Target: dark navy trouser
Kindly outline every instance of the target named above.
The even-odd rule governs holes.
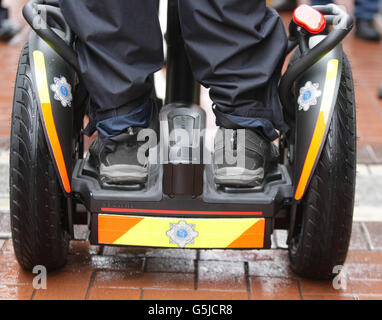
[[[371,19],[374,17],[378,10],[378,6],[379,0],[355,0],[355,10],[354,15],[355,13],[356,18],[367,19]],[[312,5],[324,5],[329,4],[334,2],[331,0],[311,0]]]
[[[203,85],[210,88],[210,96],[217,109],[234,122],[245,127],[260,127],[271,140],[277,137],[276,129],[282,130],[286,129],[277,92],[277,85],[280,77],[281,65],[285,52],[287,39],[283,24],[275,10],[266,7],[264,0],[179,0],[179,12],[182,32],[194,77]],[[93,102],[93,107],[101,120],[103,113],[113,110],[113,119],[107,119],[97,124],[102,137],[112,136],[130,126],[144,126],[149,114],[145,108],[151,104],[145,103],[151,93],[152,87],[149,76],[163,67],[162,35],[157,14],[157,0],[60,0],[60,5],[66,20],[78,37],[76,48],[82,75]],[[135,110],[128,112],[128,106],[132,106]]]
[[[6,8],[2,7],[2,0],[0,0],[0,27],[1,25],[2,24],[4,20],[8,19],[8,10]]]

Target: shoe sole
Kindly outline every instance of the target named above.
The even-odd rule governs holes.
[[[99,169],[101,180],[106,183],[111,184],[123,184],[144,183],[147,181],[148,173],[148,169],[140,166],[128,165],[118,165],[106,166],[102,164]]]
[[[237,167],[225,167],[227,168],[216,169],[214,176],[214,180],[216,184],[228,186],[233,186],[250,187],[257,186],[261,184],[264,178],[264,168],[259,168],[255,170],[251,170],[243,168]]]

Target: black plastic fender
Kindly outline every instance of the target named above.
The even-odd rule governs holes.
[[[65,194],[71,194],[71,178],[74,165],[72,157],[74,146],[73,132],[74,116],[74,102],[73,104],[74,89],[78,82],[75,70],[62,58],[43,40],[34,32],[32,31],[29,38],[29,53],[34,87],[39,105],[39,109],[46,140],[60,181]]]
[[[296,80],[294,86],[296,110],[295,137],[294,168],[294,175],[293,179],[294,191],[294,200],[298,201],[302,199],[313,174],[325,143],[337,98],[341,78],[342,68],[343,49],[341,43],[322,57]],[[322,40],[326,36],[315,36],[310,39],[309,47],[313,47]]]

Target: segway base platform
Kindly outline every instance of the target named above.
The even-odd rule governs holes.
[[[163,167],[159,165],[153,168],[153,172],[147,184],[138,190],[128,190],[104,189],[94,174],[95,170],[87,158],[77,163],[73,175],[72,185],[74,194],[81,195],[81,200],[91,214],[90,232],[90,240],[92,244],[103,244],[160,247],[215,248],[270,248],[271,244],[270,238],[277,215],[285,208],[287,198],[292,199],[292,187],[289,175],[285,167],[281,165],[273,172],[268,175],[263,186],[245,189],[233,188],[218,188],[211,180],[211,168],[206,166],[204,176],[204,187],[201,196],[183,195],[170,196],[162,193],[162,187]],[[183,245],[178,243],[179,237],[195,234],[193,241]],[[170,237],[172,228],[178,232],[177,236]]]

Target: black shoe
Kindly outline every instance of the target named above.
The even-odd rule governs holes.
[[[375,29],[374,21],[371,19],[357,19],[356,22],[356,31],[355,33],[356,37],[360,38],[364,40],[373,41],[379,41],[380,39],[380,35],[376,28]]]
[[[138,149],[143,143],[137,141],[137,135],[139,131],[135,128],[129,128],[128,132],[124,133],[112,138],[105,143],[100,137],[96,138],[91,145],[89,151],[91,156],[91,160],[95,165],[99,173],[99,177],[101,182],[108,185],[144,184],[147,180],[148,174],[148,165],[147,161],[142,163],[138,161]],[[109,144],[114,143],[114,151],[110,151]]]
[[[99,177],[102,184],[109,185],[122,185],[143,184],[147,182],[149,170],[148,156],[149,150],[146,148],[141,148],[145,143],[147,148],[147,139],[144,141],[138,141],[138,133],[145,128],[135,128],[131,127],[117,136],[110,138],[105,141],[98,137],[90,146],[89,150],[90,154],[90,160],[96,167],[99,173]],[[151,116],[150,124],[148,128],[150,131],[144,134],[145,137],[153,134],[157,136],[150,141],[157,141],[159,129],[158,114],[157,106],[153,102],[153,110]],[[150,145],[150,149],[154,148],[157,145]]]
[[[262,184],[267,171],[273,166],[277,165],[277,161],[279,154],[277,147],[266,139],[260,134],[250,129],[232,130],[224,129],[220,129],[218,133],[215,137],[215,147],[213,160],[214,172],[214,180],[216,184],[221,185],[239,187],[254,187]],[[228,154],[242,159],[234,163],[227,156],[227,147],[229,147]]]
[[[273,4],[272,7],[278,11],[281,12],[292,12],[297,6],[297,1],[295,0],[273,0],[272,3]]]
[[[1,23],[0,30],[0,41],[8,41],[14,37],[21,29],[22,28],[18,25],[14,23],[9,20],[5,20]]]

